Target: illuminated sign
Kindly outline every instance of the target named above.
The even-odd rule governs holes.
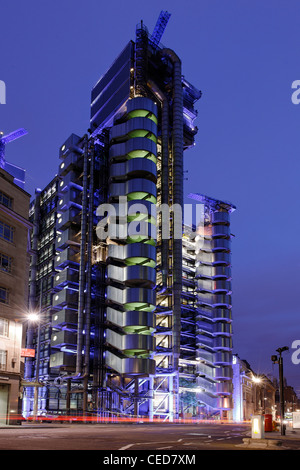
[[[293,429],[297,428],[298,430],[300,427],[300,412],[294,412],[293,411],[292,416]]]
[[[259,421],[256,417],[254,420],[253,418],[253,430],[254,434],[258,434],[259,432]]]
[[[29,357],[34,358],[35,356],[35,349],[29,349],[23,348],[25,349],[21,349],[21,357]]]
[[[254,415],[256,416],[252,416],[252,424],[251,429],[252,427],[251,437],[254,438],[259,439],[263,439],[264,437],[265,418],[264,415]]]

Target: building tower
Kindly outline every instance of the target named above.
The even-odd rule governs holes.
[[[231,295],[232,291],[231,278],[231,244],[232,236],[230,226],[230,214],[235,210],[235,206],[230,203],[211,198],[201,194],[191,194],[188,196],[202,205],[202,216],[197,227],[185,227],[183,247],[183,275],[180,377],[183,390],[195,394],[195,399],[186,403],[186,409],[190,403],[200,407],[199,414],[203,417],[210,417],[217,414],[224,418],[232,418],[231,411],[233,407],[232,396],[233,391],[232,380],[233,376],[232,365],[232,306]]]
[[[42,308],[44,320],[40,333],[31,335],[31,343],[44,353],[28,363],[28,379],[43,365],[43,372],[39,376],[43,386],[39,388],[38,407],[40,411],[61,414],[94,413],[98,416],[145,416],[151,419],[158,417],[171,421],[180,415],[180,376],[186,356],[183,351],[187,336],[181,329],[193,324],[193,355],[198,364],[195,377],[200,380],[202,363],[211,374],[206,376],[206,384],[219,383],[220,378],[213,375],[219,369],[224,372],[229,359],[226,355],[231,338],[228,308],[214,301],[219,295],[219,283],[228,281],[210,279],[212,302],[206,309],[207,347],[203,347],[198,326],[202,288],[200,272],[193,279],[195,300],[192,320],[182,321],[188,312],[183,304],[183,270],[185,250],[183,240],[183,213],[178,220],[176,208],[183,209],[183,152],[193,146],[197,129],[194,124],[197,114],[194,106],[202,94],[182,76],[181,61],[174,51],[163,46],[160,40],[170,14],[163,11],[151,36],[143,23],[137,25],[135,41],[130,41],[108,70],[92,88],[90,128],[82,138],[73,134],[64,142],[59,151],[60,163],[55,182],[55,195],[51,214],[54,219],[55,238],[51,250],[51,268],[47,271],[48,305]],[[45,191],[36,195],[31,217],[35,228],[33,239],[36,249],[38,266],[31,271],[32,300],[37,304],[41,298],[36,285],[45,281],[41,258],[41,238],[46,235],[42,225],[45,216],[37,216],[43,205],[38,200]],[[214,390],[212,408],[216,409],[218,396],[227,397],[225,376],[223,385]],[[215,313],[221,309],[226,320],[217,325],[220,330],[215,331],[216,322]],[[227,213],[224,204],[220,210],[207,203],[213,215],[216,211]],[[25,410],[28,415],[32,409],[32,398]],[[211,251],[215,251],[218,241],[213,238]],[[199,256],[194,245],[194,266]],[[166,221],[169,229],[167,237],[164,231]],[[224,362],[216,361],[221,353]],[[223,299],[229,294],[222,292]]]
[[[111,393],[115,408],[122,413],[164,417],[171,420],[179,414],[179,373],[182,272],[182,219],[176,238],[173,212],[168,212],[167,217],[170,221],[170,237],[162,237],[162,226],[163,214],[159,212],[155,231],[151,205],[183,208],[183,152],[194,144],[196,112],[193,105],[202,95],[182,76],[181,61],[173,51],[160,45],[159,40],[168,16],[168,12],[162,12],[152,37],[143,23],[137,26],[135,43],[130,42],[106,74],[101,78],[92,91],[91,122],[94,136],[109,125],[108,200],[111,204],[117,204],[119,196],[124,196],[128,203],[128,219],[130,226],[142,218],[145,230],[143,234],[117,241],[110,234],[107,238],[107,302],[105,337],[107,348],[105,362],[106,368],[106,393]],[[109,220],[108,228],[114,231],[114,220]],[[139,215],[135,213],[137,206],[142,206],[142,211]]]

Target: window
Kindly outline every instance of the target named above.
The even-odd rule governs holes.
[[[4,205],[10,209],[12,209],[12,203],[13,199],[1,191],[0,192],[0,203]]]
[[[0,336],[3,336],[8,337],[8,326],[9,324],[7,319],[0,318]]]
[[[0,238],[1,238],[7,241],[12,242],[14,241],[14,229],[13,227],[6,224],[4,222],[0,221]]]
[[[11,273],[12,267],[12,258],[2,253],[0,253],[0,270],[9,273]]]
[[[0,350],[0,370],[6,370],[7,360],[7,351],[4,350]]]
[[[7,288],[1,287],[0,288],[0,303],[8,304],[9,292]]]

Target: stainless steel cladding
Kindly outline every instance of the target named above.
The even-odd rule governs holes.
[[[156,282],[156,251],[153,227],[155,220],[150,216],[151,206],[156,204],[157,192],[156,184],[157,174],[156,162],[157,156],[157,112],[155,103],[147,98],[137,97],[127,102],[126,110],[122,117],[122,122],[114,125],[110,130],[109,173],[109,203],[113,204],[116,213],[108,219],[107,284],[106,344],[108,349],[106,353],[106,364],[109,369],[115,370],[119,374],[143,376],[155,373],[155,363],[151,356],[155,349],[155,339],[153,335],[155,322],[154,313],[156,306],[155,286]],[[130,232],[130,223],[139,224],[141,213],[147,229],[139,237]],[[118,203],[120,197],[125,198],[128,211],[125,216]],[[120,223],[122,228],[116,229]]]
[[[207,416],[213,415],[217,411],[223,416],[228,417],[233,405],[232,398],[232,311],[231,246],[232,236],[230,228],[230,214],[235,208],[231,204],[216,200],[200,194],[189,195],[204,205],[202,225],[196,227],[196,236],[191,237],[191,227],[186,227],[186,233],[183,241],[184,245],[183,254],[184,259],[183,268],[183,312],[190,311],[186,316],[188,321],[183,320],[184,328],[180,345],[184,346],[185,337],[188,333],[188,344],[194,346],[194,357],[190,348],[189,358],[186,350],[181,346],[181,362],[182,378],[186,370],[187,364],[193,360],[195,364],[194,378],[200,390],[197,396]],[[190,322],[195,314],[196,323]],[[195,343],[190,340],[193,336]]]

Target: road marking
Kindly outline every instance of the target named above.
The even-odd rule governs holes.
[[[174,446],[168,446],[164,447],[156,448],[156,450],[169,449],[173,447]]]
[[[202,436],[208,436],[206,434],[202,433],[187,433],[187,435],[191,435]]]
[[[141,445],[152,445],[163,444],[165,442],[165,444],[169,444],[173,443],[176,444],[178,442],[182,441],[182,439],[180,439],[176,441],[174,440],[170,441],[158,441],[142,442],[135,442],[137,443],[131,445],[135,445],[138,446]]]
[[[128,445],[127,445],[117,450],[125,450],[133,446],[135,444],[130,444]]]

